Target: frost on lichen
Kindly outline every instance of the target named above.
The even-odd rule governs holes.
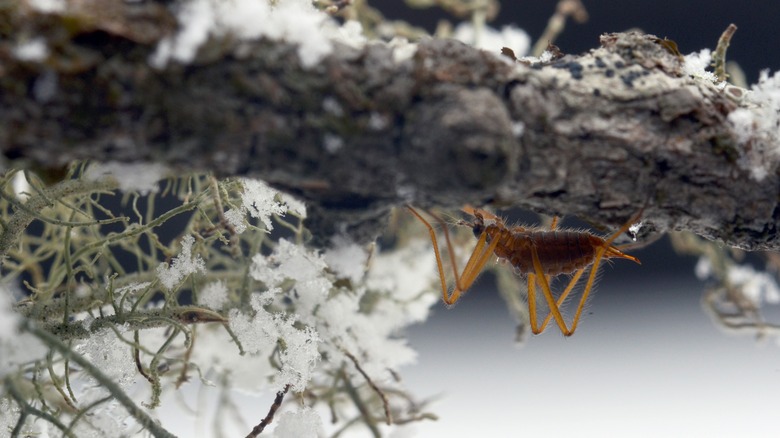
[[[157,277],[167,290],[173,290],[183,279],[192,274],[205,271],[205,264],[200,255],[193,256],[192,251],[194,239],[191,235],[183,237],[181,244],[181,253],[171,261],[170,265],[162,262],[157,268]]]
[[[694,52],[685,56],[683,64],[683,72],[687,75],[694,78],[716,84],[720,82],[714,72],[706,70],[710,67],[712,59],[712,55],[710,50],[705,48],[698,52]]]
[[[70,406],[56,415],[78,436],[94,437],[158,427],[144,418],[145,409],[132,409],[118,402],[122,393],[150,411],[165,405],[165,392],[192,385],[206,392],[212,385],[229,394],[235,391],[256,395],[287,391],[305,396],[308,406],[320,400],[333,406],[358,403],[374,417],[382,415],[382,403],[365,392],[393,389],[390,397],[407,400],[403,387],[392,378],[395,370],[414,361],[415,354],[401,334],[405,326],[423,320],[436,297],[425,292],[435,271],[428,249],[418,244],[400,253],[378,253],[369,269],[370,249],[340,236],[329,251],[321,252],[304,246],[306,205],[258,180],[233,178],[220,181],[209,175],[192,175],[162,182],[143,197],[138,188],[124,193],[121,203],[107,193],[119,189],[120,182],[82,163],[73,165],[66,180],[49,186],[13,170],[1,182],[0,213],[11,223],[17,205],[25,205],[24,213],[39,217],[43,231],[21,236],[23,244],[5,248],[4,280],[25,289],[17,295],[3,290],[3,297],[29,295],[28,300],[0,304],[0,374],[7,388],[30,387],[32,375],[47,392],[31,394],[30,405],[41,406],[40,397],[46,397],[46,406]],[[34,326],[60,338],[57,349],[31,332]],[[344,399],[342,385],[333,386],[333,377],[349,383],[359,395]],[[317,429],[315,411],[303,409],[297,415]],[[231,417],[228,403],[219,405],[216,418]],[[28,401],[13,400],[7,412],[15,412]],[[32,242],[47,249],[21,253]],[[38,418],[44,429],[28,429],[39,432],[52,425]],[[157,234],[160,229],[168,227],[167,238]],[[44,266],[53,273],[44,277]],[[30,278],[20,285],[18,277]],[[86,362],[72,363],[77,356]]]

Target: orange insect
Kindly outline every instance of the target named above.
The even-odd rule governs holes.
[[[429,210],[425,212],[442,225],[455,280],[454,290],[448,292],[441,255],[434,230],[430,223],[410,206],[406,207],[427,227],[433,244],[441,283],[443,301],[449,305],[456,303],[462,294],[470,288],[492,255],[507,261],[521,273],[527,275],[528,289],[528,301],[531,329],[534,334],[542,333],[553,317],[564,336],[570,336],[575,332],[585,304],[594,284],[598,267],[603,259],[622,258],[641,264],[637,258],[624,253],[612,243],[618,236],[627,231],[631,224],[637,221],[642,211],[633,217],[617,231],[605,239],[584,231],[556,230],[558,218],[554,218],[550,230],[531,229],[519,226],[508,228],[500,218],[484,210],[466,207],[462,210],[474,218],[473,222],[460,221],[459,225],[470,226],[478,241],[462,272],[459,275],[447,227],[443,220]],[[567,326],[561,313],[560,308],[588,267],[592,266],[571,324]],[[556,301],[550,287],[550,279],[561,274],[572,274],[568,284]],[[537,319],[536,304],[537,282],[550,310],[540,327]]]

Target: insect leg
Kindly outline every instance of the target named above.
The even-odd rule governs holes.
[[[567,328],[563,317],[550,289],[549,284],[543,270],[536,248],[532,245],[531,249],[533,264],[536,275],[539,279],[544,297],[557,324],[562,333],[566,336],[570,336],[573,332]]]

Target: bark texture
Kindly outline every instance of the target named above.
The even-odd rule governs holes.
[[[153,69],[147,60],[160,39],[176,31],[175,19],[165,5],[150,2],[70,1],[68,11],[46,14],[14,2],[0,6],[0,150],[9,165],[25,165],[51,171],[78,159],[163,162],[179,170],[209,170],[221,175],[252,175],[308,201],[314,235],[327,236],[342,231],[366,241],[379,232],[390,208],[406,203],[455,209],[465,203],[523,207],[557,215],[577,215],[596,223],[617,226],[644,207],[645,231],[687,230],[746,249],[780,249],[777,233],[779,188],[777,171],[757,182],[739,162],[743,152],[725,118],[740,105],[741,88],[720,88],[683,76],[680,56],[656,36],[633,33],[603,35],[599,47],[579,56],[567,55],[545,64],[525,65],[449,40],[423,40],[412,58],[396,63],[392,47],[378,43],[355,49],[340,45],[314,69],[302,68],[294,46],[278,41],[235,42],[225,38],[208,40],[192,64]],[[43,38],[49,53],[41,60],[20,60],[17,47],[33,38]]]

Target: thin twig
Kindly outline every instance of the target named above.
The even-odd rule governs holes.
[[[273,420],[275,414],[281,405],[283,401],[284,397],[290,388],[290,384],[287,384],[284,389],[278,392],[277,393],[273,403],[270,408],[268,413],[264,419],[257,425],[251,431],[246,438],[254,438],[258,436]]]
[[[535,43],[531,53],[532,56],[540,56],[556,39],[564,30],[567,17],[573,17],[576,22],[583,23],[588,20],[588,13],[584,6],[580,0],[560,0],[557,5],[555,13],[551,16],[545,29],[542,35]]]
[[[365,371],[363,370],[358,361],[351,353],[347,351],[342,352],[352,361],[356,368],[365,379],[373,390],[374,390],[381,399],[383,403],[384,410],[386,418],[386,422],[388,425],[392,425],[393,421],[390,408],[389,403],[386,396],[382,390],[375,384]]]

